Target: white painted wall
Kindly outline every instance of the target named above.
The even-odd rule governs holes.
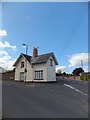
[[[24,72],[26,64],[25,59],[26,58],[22,57],[21,58],[17,64],[16,66],[15,73],[15,80],[20,81],[20,72]],[[32,81],[32,69],[30,64],[27,60],[27,70],[26,77],[26,81]],[[24,61],[25,64],[23,68],[21,68],[21,61]]]
[[[37,64],[33,65],[33,80],[38,82],[43,81],[43,82],[47,81],[47,68],[46,63],[41,63],[43,64]],[[34,71],[38,71],[36,70],[43,70],[43,80],[34,80]]]
[[[21,61],[25,61],[24,57],[21,57],[21,58],[17,64],[16,66],[15,73],[15,80],[19,81],[20,79],[20,72],[24,72],[24,68],[21,68]]]
[[[53,66],[50,66],[50,59],[46,62],[48,63],[37,64],[33,65],[33,69],[31,66],[29,62],[27,60],[27,70],[26,77],[26,81],[31,81],[42,82],[40,81],[44,82],[47,81],[45,82],[50,81],[56,81],[55,67],[55,63],[52,57],[50,57],[53,61]],[[21,68],[21,61],[24,61],[26,64],[25,59],[26,58],[22,57],[21,58],[17,64],[16,66],[15,73],[15,80],[19,81],[20,79],[20,72],[24,72],[25,68],[25,64],[23,68]],[[43,80],[34,80],[34,71],[38,71],[36,70],[43,70]]]
[[[50,81],[56,81],[56,79],[55,66],[56,66],[54,61],[52,57],[50,57],[50,58],[47,62],[47,80]],[[52,59],[53,65],[54,66],[50,66],[50,59]]]
[[[32,79],[33,75],[32,77],[33,68],[32,68],[30,63],[27,61],[27,72],[26,77],[27,75],[26,80],[27,81],[33,81],[33,77]]]

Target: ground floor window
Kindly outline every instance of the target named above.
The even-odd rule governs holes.
[[[24,80],[25,78],[25,76],[24,72],[20,72],[20,80]]]
[[[34,71],[34,76],[35,74],[34,79],[41,80],[43,79],[43,70],[37,70],[39,71]]]

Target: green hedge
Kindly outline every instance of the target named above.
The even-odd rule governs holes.
[[[90,80],[90,75],[84,74],[80,76],[80,80]]]

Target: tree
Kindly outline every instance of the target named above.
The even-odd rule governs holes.
[[[67,75],[66,72],[63,72],[62,75],[65,76]]]
[[[75,68],[72,73],[74,74],[72,75],[81,75],[79,74],[84,72],[84,71],[81,67],[79,68]]]
[[[56,73],[61,74],[61,70],[59,68]]]
[[[57,77],[58,76],[62,74],[60,69],[59,68],[56,72]]]

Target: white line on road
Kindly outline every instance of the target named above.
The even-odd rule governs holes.
[[[81,91],[67,84],[63,84],[66,86],[69,88],[70,88],[82,94],[82,95],[86,95],[89,96],[85,93],[84,93]]]
[[[30,85],[25,85],[28,87],[32,87],[36,86],[32,84]]]

